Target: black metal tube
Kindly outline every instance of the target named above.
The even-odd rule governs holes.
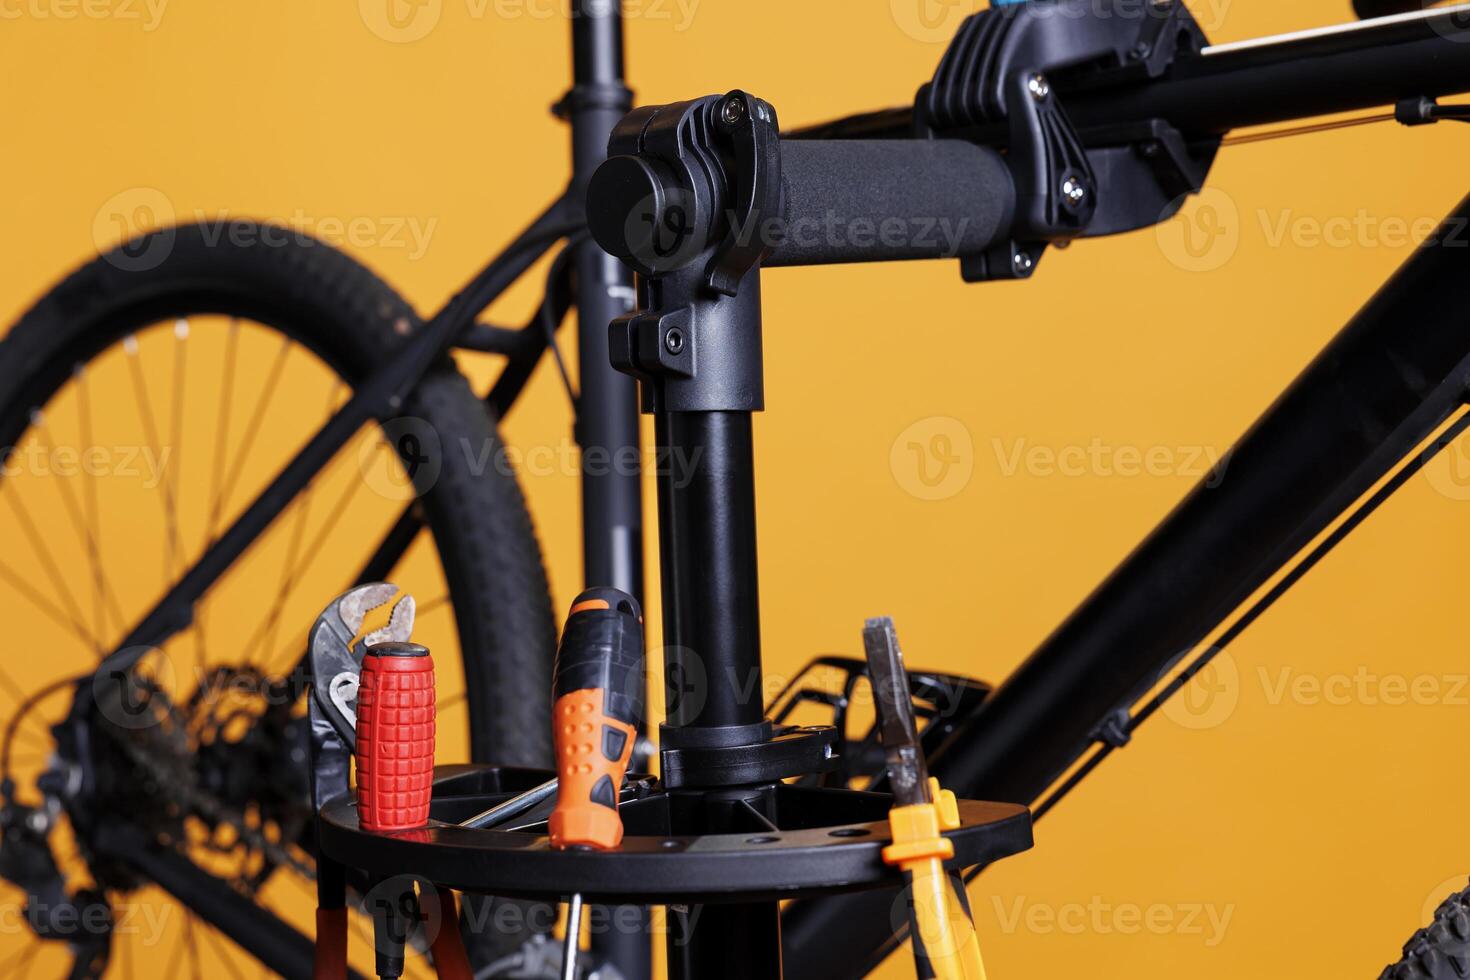
[[[656,417],[664,635],[668,676],[667,727],[680,729],[679,738],[700,738],[699,729],[760,725],[763,718],[751,417],[750,412],[659,412]]]
[[[1449,9],[1426,12],[1425,16],[1386,23],[1363,22],[1323,31],[1208,48],[1203,55],[1180,58],[1162,78],[1129,85],[1096,87],[1097,78],[1060,76],[1054,80],[1069,117],[1086,143],[1101,144],[1111,135],[1149,119],[1164,118],[1189,136],[1219,135],[1240,127],[1287,122],[1323,115],[1391,105],[1403,97],[1440,97],[1470,92],[1470,11]],[[783,133],[783,140],[904,139],[913,137],[914,121],[912,106],[904,106],[808,125]]]
[[[1320,115],[1390,105],[1402,98],[1417,96],[1438,97],[1470,91],[1470,13],[1450,10],[1375,26],[1372,22],[1280,41],[1221,46],[1196,57],[1181,58],[1163,79],[1141,85],[1070,94],[1060,79],[1057,88],[1078,131],[1114,126],[1155,118],[1166,119],[1187,134],[1221,134],[1240,127],[1290,121]]]
[[[632,273],[589,240],[576,247],[576,303],[578,314],[579,403],[576,437],[582,452],[582,502],[585,586],[612,586],[643,600],[642,497],[639,463],[640,433],[636,381],[614,370],[609,359],[607,325],[634,306]],[[604,0],[580,0],[573,22],[574,88],[568,96],[568,115],[571,120],[575,193],[581,194],[594,169],[605,159],[608,138],[614,125],[626,113],[631,98],[623,83],[623,39],[619,7]]]
[[[607,325],[634,306],[632,273],[588,239],[575,247],[575,299],[578,323],[578,394],[576,439],[581,451],[581,487],[584,586],[612,586],[643,601],[644,591],[640,417],[635,380],[614,370],[609,358]],[[605,159],[608,139],[614,125],[631,106],[631,96],[624,83],[624,43],[620,4],[599,0],[578,0],[572,23],[573,88],[566,98],[572,137],[573,189],[579,196],[598,165]],[[625,911],[602,918],[613,926],[592,932],[592,958],[600,965],[612,965],[625,980],[648,980],[652,971],[652,945],[646,909],[639,912],[640,929],[624,928],[632,919]]]
[[[1247,433],[1227,457],[993,695],[971,725],[951,738],[938,752],[931,771],[962,796],[1031,803],[1094,742],[1097,726],[1115,710],[1129,707],[1180,657],[1196,647],[1255,591],[1435,429],[1464,400],[1470,380],[1470,198],[1463,200],[1432,240],[1422,246]],[[816,978],[858,977],[873,965],[887,944],[858,938],[835,949],[827,939],[837,927],[850,937],[888,936],[891,896],[878,893],[797,903],[786,913],[787,957],[795,975]]]

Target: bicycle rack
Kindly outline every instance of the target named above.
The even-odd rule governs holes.
[[[348,797],[329,804],[321,811],[320,844],[326,857],[377,876],[414,875],[463,891],[555,900],[578,892],[593,900],[616,904],[686,904],[782,900],[841,891],[899,887],[899,872],[883,862],[880,852],[890,841],[887,817],[892,800],[887,794],[779,785],[769,815],[744,807],[736,795],[727,800],[731,832],[693,836],[670,834],[673,812],[690,798],[677,791],[662,790],[652,778],[630,779],[619,808],[627,833],[620,848],[608,851],[553,851],[545,831],[545,812],[534,812],[505,829],[473,830],[455,824],[552,778],[550,771],[475,765],[438,766],[430,822],[424,829],[374,834],[358,828],[355,801]],[[949,832],[959,867],[983,864],[1026,850],[1032,845],[1030,813],[1018,804],[960,801],[961,828]]]

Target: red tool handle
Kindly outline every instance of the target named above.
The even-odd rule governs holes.
[[[356,740],[358,818],[361,828],[372,831],[395,831],[422,827],[428,822],[435,747],[435,686],[433,662],[428,650],[418,644],[389,642],[371,646],[364,657],[358,690]]]
[[[552,844],[557,847],[580,845],[606,849],[619,845],[623,830],[617,806],[621,785],[633,752],[644,687],[642,617],[635,599],[612,588],[593,588],[579,595],[572,605],[556,658],[553,681],[553,730],[559,781],[557,805],[547,824]]]

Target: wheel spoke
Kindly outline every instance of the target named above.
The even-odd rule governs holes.
[[[51,615],[59,614],[62,622],[75,632],[101,656],[103,652],[99,639],[88,631],[83,624],[84,618],[53,557],[43,541],[33,520],[13,489],[13,483],[2,483],[0,487],[0,495],[6,498],[21,524],[22,530],[38,557],[46,574],[61,597],[65,612],[47,600],[23,578],[1,564],[0,574],[11,580],[19,592],[26,595]]]
[[[171,455],[163,476],[163,482],[169,485],[168,501],[171,509],[170,524],[175,530],[176,538],[179,525],[179,504],[181,493],[180,478],[183,450],[183,412],[189,332],[189,321],[185,318],[178,318],[174,328],[174,362],[169,447]]]
[[[334,504],[323,525],[311,542],[289,581],[285,586],[289,589],[293,589],[296,583],[310,568],[323,549],[323,545],[342,517],[351,501],[363,484],[363,480],[351,480],[345,489]],[[281,652],[273,653],[263,662],[257,660],[248,648],[246,654],[248,660],[253,663],[259,663],[268,670],[271,665],[279,663],[285,655],[296,647],[287,645]],[[322,474],[318,474],[318,480]]]
[[[141,362],[141,350],[136,335],[130,335],[124,339],[123,346],[132,381],[135,400],[148,442],[157,459],[161,459],[161,446]],[[164,581],[166,585],[177,569],[180,549],[176,510],[171,485],[166,477],[159,485],[162,490],[165,525]]]
[[[238,980],[244,980],[243,977],[223,941],[212,927],[204,926],[200,928],[208,943],[215,952],[216,956],[224,965],[230,974]]]
[[[294,343],[288,337],[283,339],[282,345],[267,377],[265,385],[257,398],[240,447],[235,456],[220,496],[212,501],[209,533],[208,538],[212,541],[216,538],[225,503],[231,497],[258,435],[265,415],[281,377],[287,357]]]
[[[290,540],[282,564],[278,590],[265,623],[266,632],[260,647],[274,651],[282,615],[296,577],[293,571],[299,562],[300,549],[308,522],[312,498],[319,484],[318,480],[313,480],[294,503],[296,508]],[[339,381],[330,391],[324,413],[324,421],[332,416],[339,396],[345,386]]]
[[[229,441],[238,350],[239,320],[232,317],[228,324],[219,400],[216,415],[216,428],[213,441],[214,451],[209,493],[209,511],[207,520],[205,551],[215,542],[220,515],[220,494],[225,472],[226,449]],[[197,666],[202,667],[208,658],[206,617],[211,593],[207,593],[196,610],[193,628]]]
[[[106,633],[107,627],[103,614],[105,610],[113,614],[115,625],[120,629],[125,628],[122,615],[103,568],[99,546],[68,479],[58,477],[55,482],[60,489],[59,493],[77,536],[86,553],[92,579],[94,615],[96,624],[95,635],[100,638]],[[40,442],[54,453],[57,446],[42,413],[37,413],[33,424]],[[82,447],[91,447],[90,434],[83,434]],[[95,511],[95,492],[91,506]]]
[[[191,980],[202,980],[202,975],[196,929],[196,917],[194,913],[186,910],[185,926],[187,951],[191,967]]]
[[[41,948],[41,940],[34,940],[17,953],[0,963],[0,974],[12,977],[23,978],[29,975],[30,966]]]

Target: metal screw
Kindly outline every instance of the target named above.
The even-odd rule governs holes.
[[[745,114],[745,107],[742,100],[737,97],[726,101],[722,108],[722,117],[724,122],[732,125],[741,121]]]
[[[1049,82],[1043,74],[1037,73],[1031,76],[1028,80],[1027,85],[1029,91],[1035,100],[1042,101],[1048,97],[1051,91]]]
[[[1087,198],[1087,188],[1083,183],[1075,178],[1069,177],[1064,181],[1061,189],[1063,195],[1073,207],[1080,206]]]
[[[1017,251],[1013,256],[1013,266],[1018,275],[1024,276],[1029,275],[1033,267],[1034,262],[1031,256],[1026,251]]]
[[[685,339],[683,333],[677,328],[672,328],[666,334],[664,340],[665,346],[671,354],[677,355],[684,349]]]

